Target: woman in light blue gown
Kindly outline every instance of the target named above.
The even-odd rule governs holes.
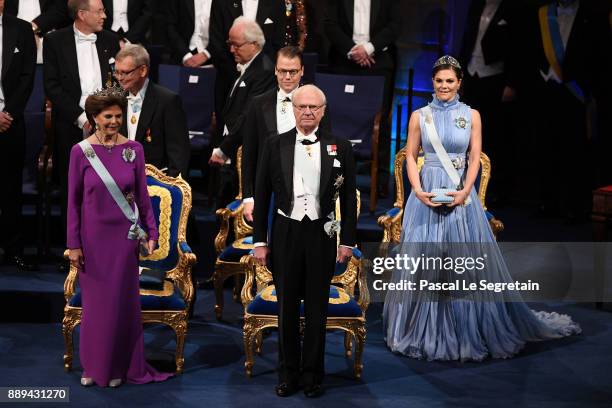
[[[457,277],[469,284],[485,279],[489,282],[513,282],[494,237],[474,186],[479,171],[481,147],[481,122],[479,113],[460,101],[457,93],[461,84],[462,72],[459,64],[453,57],[445,56],[436,61],[432,75],[434,91],[433,100],[429,105],[438,136],[463,181],[458,190],[448,193],[454,200],[449,204],[432,203],[432,189],[454,187],[431,143],[425,124],[426,116],[421,110],[415,111],[410,118],[406,162],[408,175],[412,190],[405,207],[400,251],[411,256],[459,251],[464,255],[487,254],[485,269],[456,275],[456,271],[398,269],[392,272],[391,282],[427,280],[431,282],[454,282]],[[566,315],[532,311],[514,291],[493,292],[487,291],[430,291],[404,290],[387,292],[383,312],[384,333],[387,345],[393,351],[415,358],[433,360],[481,361],[487,357],[508,358],[519,352],[527,342],[558,338],[580,333],[581,328]],[[421,147],[426,159],[419,175],[417,168],[417,157]]]

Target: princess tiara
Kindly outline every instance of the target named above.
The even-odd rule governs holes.
[[[90,96],[105,97],[113,96],[118,97],[125,97],[126,93],[126,91],[121,87],[117,85],[114,86],[100,89],[95,91],[90,94]]]
[[[458,69],[461,69],[461,66],[459,62],[453,57],[449,55],[445,55],[440,58],[434,63],[433,68],[444,65],[449,65]]]

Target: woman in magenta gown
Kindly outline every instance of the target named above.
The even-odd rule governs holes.
[[[80,331],[80,359],[83,369],[81,384],[116,387],[125,381],[138,384],[167,379],[171,374],[158,372],[145,362],[144,346],[139,289],[139,270],[138,266],[139,240],[128,239],[128,232],[132,224],[123,213],[79,145],[74,145],[70,155],[69,176],[67,241],[70,262],[80,268],[79,280],[82,296],[83,311]],[[95,131],[87,140],[129,202],[135,202],[139,210],[141,226],[148,235],[146,246],[150,253],[155,246],[158,233],[147,189],[143,148],[138,142],[129,140],[119,133],[127,103],[125,97],[117,91],[104,90],[88,97],[85,104],[85,110],[90,124]]]

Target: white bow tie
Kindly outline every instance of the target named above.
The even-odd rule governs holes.
[[[236,67],[237,71],[242,75],[246,69],[246,66],[242,64],[237,64]]]
[[[77,42],[79,43],[83,43],[87,42],[91,43],[95,43],[97,39],[97,35],[94,33],[88,35],[80,34],[82,33],[77,33]]]

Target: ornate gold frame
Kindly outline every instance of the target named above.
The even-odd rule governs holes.
[[[212,279],[214,285],[215,297],[215,315],[218,320],[222,319],[222,314],[224,305],[223,290],[223,284],[227,278],[234,276],[235,282],[233,293],[233,298],[235,302],[239,302],[240,274],[246,274],[246,271],[240,262],[232,262],[219,259],[220,254],[228,245],[227,240],[230,229],[230,220],[232,221],[234,240],[238,240],[251,235],[253,230],[251,225],[249,225],[243,216],[243,202],[234,211],[226,207],[218,209],[216,213],[220,220],[220,229],[215,239],[215,249],[217,256],[215,263]],[[242,146],[238,149],[236,162],[239,184],[239,192],[236,198],[238,200],[242,200],[242,177],[241,173],[242,151]]]
[[[166,273],[166,278],[174,282],[178,288],[187,306],[184,310],[150,310],[142,311],[142,323],[160,323],[169,326],[174,330],[176,337],[176,373],[179,374],[183,371],[184,363],[183,351],[187,327],[188,312],[193,301],[194,291],[191,270],[197,259],[195,253],[183,253],[179,244],[186,241],[185,235],[188,217],[191,208],[192,198],[191,187],[180,175],[176,178],[170,177],[164,174],[152,165],[146,164],[146,173],[163,183],[169,184],[179,188],[183,195],[183,203],[179,220],[177,249],[179,254],[179,258],[176,267]],[[70,299],[74,296],[79,269],[71,265],[69,273],[64,284],[64,295],[66,303],[62,325],[62,331],[65,343],[64,368],[67,372],[72,369],[73,355],[73,330],[80,323],[82,315],[82,308],[69,306]],[[67,260],[68,254],[67,249],[63,255]]]
[[[396,188],[396,198],[394,204],[394,208],[398,208],[398,212],[394,215],[385,214],[379,217],[377,221],[379,225],[383,228],[383,243],[399,243],[401,238],[402,226],[402,221],[404,209],[404,195],[403,174],[407,152],[406,146],[396,154],[394,165],[394,172]],[[486,207],[485,203],[486,193],[491,176],[491,162],[488,156],[483,152],[481,152],[480,159],[481,168],[480,183],[478,191],[478,196],[486,212]],[[489,222],[495,238],[504,228],[503,222],[493,217]],[[424,157],[420,154],[417,160],[417,167],[420,172],[424,162]]]

